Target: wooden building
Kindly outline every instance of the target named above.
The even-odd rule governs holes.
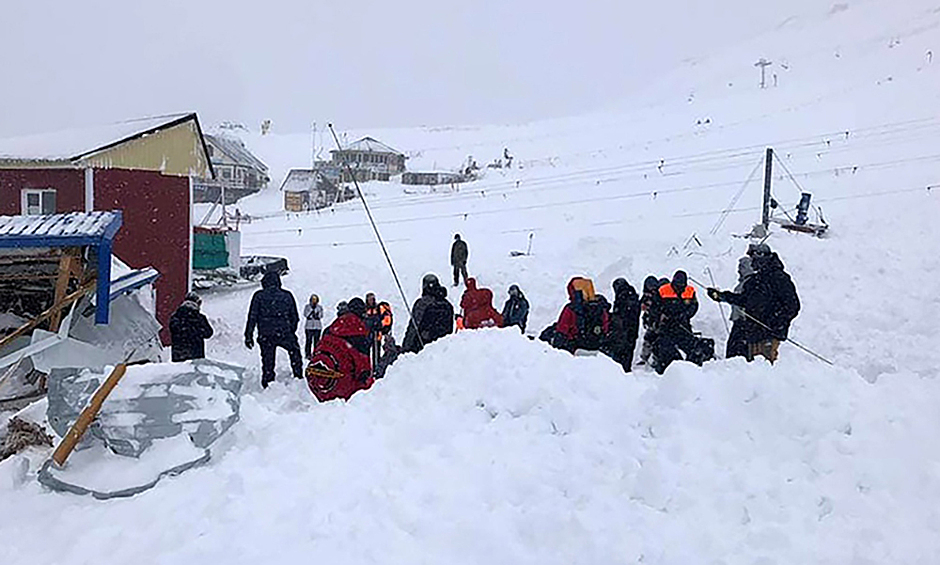
[[[199,178],[194,181],[194,202],[219,202],[224,192],[226,204],[231,204],[243,197],[257,192],[265,188],[270,180],[267,166],[247,149],[241,140],[231,136],[205,134],[205,139],[215,177]]]
[[[340,168],[343,182],[351,182],[354,176],[360,183],[374,180],[387,181],[393,176],[405,172],[405,162],[406,158],[404,154],[370,137],[365,137],[341,149],[331,151],[332,164]]]
[[[339,202],[345,201],[354,196],[354,192],[343,187],[340,181],[340,171],[330,163],[318,163],[317,168],[313,169],[293,169],[289,171],[280,188],[284,195],[284,210],[292,212],[299,212],[323,208]]]
[[[428,185],[433,186],[445,184],[455,184],[465,182],[466,178],[459,173],[439,171],[437,172],[403,172],[401,182],[405,185]]]
[[[164,325],[163,342],[168,343],[167,323],[170,315],[190,288],[192,271],[192,201],[193,179],[214,176],[206,144],[196,114],[184,114],[136,120],[104,126],[0,140],[0,215],[25,215],[118,210],[123,213],[123,227],[113,240],[113,253],[131,268],[155,267],[162,275],[155,284],[157,319]]]

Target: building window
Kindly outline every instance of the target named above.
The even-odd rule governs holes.
[[[222,174],[222,178],[226,180],[230,180],[232,177],[232,173],[231,169],[226,167],[227,168],[222,168],[221,172]]]
[[[56,213],[56,191],[53,189],[27,189],[22,191],[22,197],[21,210],[23,215],[47,215]]]

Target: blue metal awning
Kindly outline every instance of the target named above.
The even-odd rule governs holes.
[[[96,310],[95,323],[100,324],[107,324],[109,320],[109,310],[111,291],[111,256],[114,237],[122,226],[122,211],[95,211],[35,216],[0,216],[0,248],[44,248],[95,247],[97,254]]]

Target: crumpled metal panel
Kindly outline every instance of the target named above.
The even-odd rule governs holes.
[[[196,447],[204,448],[209,446],[238,420],[243,367],[204,359],[181,363],[161,363],[131,366],[105,403],[82,443],[90,441],[89,436],[99,439],[115,454],[138,458],[155,440],[188,434]],[[99,386],[107,377],[110,370],[102,372],[89,369],[56,369],[50,374],[47,415],[50,424],[59,436],[64,436]]]

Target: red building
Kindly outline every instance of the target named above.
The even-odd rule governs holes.
[[[164,327],[162,335],[164,343],[168,342],[167,321],[190,287],[192,268],[192,177],[209,178],[213,173],[200,125],[195,113],[138,120],[94,128],[0,140],[0,215],[65,213],[74,211],[123,210],[123,226],[114,241],[114,255],[133,268],[155,267],[162,275],[155,285],[157,317]]]

